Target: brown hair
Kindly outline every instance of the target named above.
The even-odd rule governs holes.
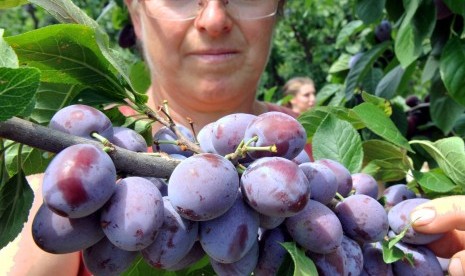
[[[286,83],[283,88],[283,94],[286,95],[290,95],[295,96],[299,90],[303,85],[310,84],[314,86],[314,82],[311,78],[307,77],[295,77],[290,79],[286,82]]]

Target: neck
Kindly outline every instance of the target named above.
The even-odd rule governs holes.
[[[222,102],[204,102],[192,99],[180,99],[170,96],[174,94],[164,93],[164,92],[152,86],[148,91],[149,97],[148,106],[154,110],[158,110],[163,101],[167,100],[170,117],[177,123],[190,128],[188,118],[193,121],[194,129],[196,133],[204,126],[209,123],[213,122],[228,114],[237,113],[245,113],[258,115],[267,111],[265,104],[256,100],[255,97],[255,93],[244,93],[244,95],[253,95],[253,99],[248,98],[236,99],[232,101]],[[153,129],[154,131],[158,130],[161,126],[160,124],[154,124]]]

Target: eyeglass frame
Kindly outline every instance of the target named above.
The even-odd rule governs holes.
[[[285,4],[286,0],[276,0],[274,1],[278,1],[275,11],[272,13],[267,15],[254,18],[244,18],[236,17],[232,15],[229,15],[236,19],[241,20],[249,21],[258,20],[274,16],[275,15],[282,16],[283,12],[284,2]],[[175,19],[155,17],[146,12],[149,17],[160,20],[173,21],[187,21],[195,19],[199,14],[199,13],[202,9],[206,8],[206,5],[199,9],[198,13],[192,16],[186,17],[188,18],[176,19]],[[229,0],[198,0],[196,1],[202,2],[206,1],[207,3],[211,1],[217,1],[226,2]],[[158,0],[140,0],[138,1],[145,2],[156,1]],[[224,3],[225,7],[228,3]]]

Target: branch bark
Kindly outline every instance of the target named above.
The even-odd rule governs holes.
[[[36,148],[50,152],[57,153],[70,146],[83,143],[95,145],[104,148],[100,142],[84,138],[71,135],[45,127],[17,117],[13,118],[0,122],[0,137],[14,141]],[[115,146],[115,149],[108,153],[117,168],[118,172],[128,175],[139,176],[149,176],[163,178],[169,177],[179,161],[163,157],[157,157],[149,154],[133,152],[120,147]]]

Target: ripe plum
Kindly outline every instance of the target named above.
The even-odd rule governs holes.
[[[236,149],[243,140],[246,128],[251,121],[257,117],[257,116],[251,114],[241,113],[235,113],[233,114],[227,115],[217,120],[213,127],[212,144],[216,152],[221,155],[226,155],[235,152]]]
[[[375,199],[379,198],[378,197],[378,184],[374,177],[368,174],[364,173],[354,173],[356,174],[352,174],[352,179],[353,189],[355,190],[355,194],[364,194],[374,198]]]
[[[285,224],[290,236],[302,247],[309,251],[321,254],[326,254],[335,251],[341,244],[343,236],[343,230],[340,221],[331,209],[317,201],[309,200],[304,209],[295,215],[286,219]]]
[[[247,254],[257,240],[259,225],[259,215],[243,201],[242,197],[238,195],[234,204],[226,213],[221,216],[211,220],[200,222],[199,239],[202,246],[205,251],[210,257],[218,262],[227,263],[237,262]]]
[[[384,262],[383,257],[382,249],[380,244],[378,247],[376,242],[375,244],[366,244],[362,247],[363,257],[363,270],[360,275],[363,276],[384,275],[389,276],[393,276],[392,265],[389,263]]]
[[[110,142],[120,147],[136,152],[147,152],[147,144],[143,136],[134,130],[129,128],[123,127],[113,127],[114,133],[110,140]]]
[[[205,252],[202,247],[199,241],[197,240],[194,244],[189,252],[180,260],[175,264],[172,266],[164,268],[169,271],[177,271],[185,268],[195,263],[201,259],[205,256]]]
[[[198,221],[209,220],[217,217],[225,213],[234,203],[238,194],[239,184],[239,176],[233,164],[222,156],[210,153],[200,153],[192,156],[182,161],[174,170],[168,182],[168,195],[173,206],[181,216],[191,220]]]
[[[113,135],[113,128],[110,119],[102,112],[95,108],[85,105],[78,104],[65,107],[57,111],[51,119],[49,127],[56,130],[73,135],[90,139],[92,139],[91,133],[96,132],[109,140]]]
[[[326,166],[331,169],[334,173],[336,177],[338,183],[338,187],[337,192],[344,197],[348,196],[352,189],[353,184],[352,183],[352,178],[351,174],[347,168],[343,165],[337,161],[329,159],[321,159],[316,161],[316,163],[322,164]]]
[[[281,228],[274,228],[274,229],[266,231],[262,234],[259,243],[259,256],[257,265],[253,271],[255,276],[260,276],[277,275],[279,268],[283,262],[287,252],[283,246],[279,243],[285,242],[286,240],[284,232]]]
[[[34,217],[32,225],[32,236],[36,244],[43,250],[50,253],[61,254],[79,251],[96,243],[105,236],[100,226],[99,219],[99,211],[86,217],[72,219],[60,216],[53,212],[43,203]]]
[[[361,194],[355,194],[348,197],[336,205],[335,212],[341,223],[345,234],[351,238],[359,242],[371,242],[382,241],[387,234],[389,227],[387,215],[385,210],[381,204],[373,198],[369,196]]]
[[[322,164],[312,162],[309,162],[298,165],[304,173],[307,178],[309,182],[311,193],[311,199],[318,201],[324,204],[328,204],[335,197],[338,187],[338,183],[335,175],[333,171],[328,167]]]
[[[348,275],[360,275],[361,272],[363,268],[363,263],[364,263],[362,250],[359,244],[345,235],[343,235],[343,238],[341,244],[346,256],[346,263],[345,265],[347,269],[348,273]]]
[[[337,275],[349,275],[346,265],[347,261],[346,260],[346,254],[341,246],[334,251],[330,253],[326,254],[321,254],[310,252],[305,252],[314,262],[318,272],[318,275],[328,276]]]
[[[389,223],[391,230],[398,234],[404,230],[408,225],[408,228],[402,240],[402,241],[406,243],[420,245],[427,244],[442,237],[442,234],[423,234],[416,231],[409,225],[411,222],[409,216],[412,210],[419,205],[426,202],[431,200],[424,198],[413,198],[411,199],[407,199],[399,203],[391,208],[388,213],[388,217]]]
[[[391,186],[390,186],[383,191],[382,200],[383,200],[385,209],[388,210],[397,204],[404,200],[412,198],[416,198],[416,194],[411,190],[410,190],[406,184],[396,184]]]
[[[215,121],[204,126],[197,134],[197,140],[201,149],[203,152],[212,153],[217,153],[212,143],[213,135],[213,129],[215,125]]]
[[[211,264],[213,269],[218,275],[225,276],[247,276],[251,274],[256,266],[258,261],[259,252],[259,248],[257,240],[255,240],[254,244],[248,252],[239,260],[233,263],[222,263],[215,260],[211,258]]]
[[[66,216],[72,218],[84,217],[93,213],[99,209],[106,203],[113,193],[116,187],[116,169],[110,157],[102,150],[96,146],[89,144],[77,144],[69,147],[57,154],[48,166],[44,175],[42,189],[44,200],[47,206],[59,215]]]
[[[424,246],[420,245],[409,245],[405,243],[400,242],[395,245],[406,254],[412,254],[413,260],[413,265],[406,259],[402,259],[397,261],[392,264],[394,275],[429,276],[444,275],[442,268],[437,258],[431,250]]]
[[[285,217],[273,217],[262,214],[259,214],[260,222],[260,227],[266,229],[273,229],[277,227],[283,223],[285,219]]]
[[[306,132],[302,125],[296,119],[289,115],[279,112],[268,112],[258,116],[252,120],[245,130],[244,139],[247,142],[254,137],[258,135],[258,141],[250,143],[250,146],[260,147],[267,146],[276,145],[277,149],[276,153],[269,151],[249,151],[248,154],[251,158],[256,159],[263,157],[279,156],[291,160],[297,156],[304,148],[307,138]]]
[[[164,215],[164,211],[162,195],[155,185],[150,181],[141,177],[127,177],[118,182],[117,187],[114,194],[103,208],[101,216],[101,224],[105,234],[111,242],[123,250],[132,251],[138,251],[148,246],[154,241],[159,230],[163,223]]]
[[[168,143],[164,143],[162,142],[168,141],[173,143],[179,139],[174,132],[170,129],[168,127],[164,126],[157,131],[154,135],[153,139],[154,145],[152,146],[153,152],[163,152],[169,154],[174,154],[174,153],[183,155],[187,157],[192,156],[193,152],[181,149],[181,147],[177,145]],[[190,130],[186,127],[182,125],[175,125],[185,137],[189,140],[193,142],[195,141],[195,138]],[[159,140],[161,143],[158,143]]]
[[[163,197],[164,215],[164,221],[162,226],[158,232],[156,239],[153,243],[141,251],[143,257],[148,263],[157,268],[162,269],[176,265],[179,260],[186,256],[196,241],[198,234],[198,222],[191,221],[181,217],[174,209],[171,204],[168,197]]]
[[[254,161],[243,173],[241,179],[241,189],[244,196],[249,205],[260,213],[265,215],[279,217],[286,217],[293,216],[304,208],[308,201],[310,196],[310,187],[307,178],[297,164],[287,159],[280,157],[264,157]]]
[[[129,251],[123,250],[119,248],[112,243],[105,237],[93,246],[87,248],[82,252],[83,258],[84,263],[87,269],[94,275],[119,275],[123,273],[131,264],[136,258],[139,252],[133,251]]]

